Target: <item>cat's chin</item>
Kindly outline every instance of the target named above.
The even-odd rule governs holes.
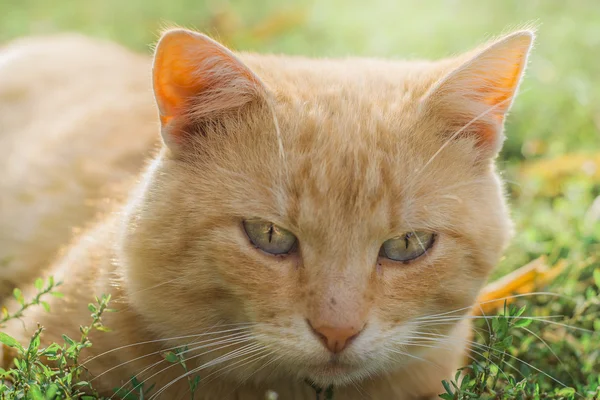
[[[311,366],[307,373],[306,379],[323,388],[331,385],[337,386],[346,385],[365,377],[367,373],[364,369],[359,366],[347,364],[339,362],[328,362],[328,363]]]

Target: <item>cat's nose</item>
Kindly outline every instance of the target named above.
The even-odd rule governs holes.
[[[354,339],[358,336],[364,327],[351,327],[353,326],[342,327],[330,326],[318,324],[315,326],[308,320],[306,320],[314,333],[332,353],[336,354],[344,350],[351,342]]]

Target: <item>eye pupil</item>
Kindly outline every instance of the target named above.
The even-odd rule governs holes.
[[[272,241],[273,233],[274,230],[273,225],[270,225],[269,230],[269,243],[273,242]]]
[[[414,234],[411,232],[404,234],[405,248],[405,249],[409,249],[408,248],[410,244],[410,240],[413,236]]]

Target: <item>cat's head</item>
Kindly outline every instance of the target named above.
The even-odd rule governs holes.
[[[503,141],[503,123],[522,77],[533,38],[532,31],[515,32],[467,54],[437,62],[400,62],[362,59],[322,60],[232,53],[206,36],[183,30],[165,32],[155,52],[153,79],[165,146],[132,199],[123,226],[121,256],[131,303],[159,336],[171,338],[223,330],[219,335],[172,339],[176,345],[189,344],[198,366],[228,353],[214,364],[241,380],[258,371],[311,379],[321,384],[338,383],[402,367],[427,350],[413,343],[422,332],[448,332],[456,322],[445,319],[427,322],[424,317],[461,310],[449,316],[466,314],[510,237],[510,222],[494,160]]]

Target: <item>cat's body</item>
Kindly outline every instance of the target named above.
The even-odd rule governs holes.
[[[182,369],[163,360],[162,349],[192,344],[202,345],[188,362],[202,376],[197,399],[261,399],[269,388],[285,399],[314,397],[314,390],[303,381],[309,378],[324,387],[333,382],[337,399],[413,399],[433,397],[442,392],[441,380],[451,378],[459,365],[470,329],[466,320],[427,326],[423,317],[469,308],[507,242],[510,226],[493,160],[501,142],[502,119],[516,90],[531,41],[531,32],[517,33],[482,52],[440,62],[407,63],[375,60],[315,60],[246,54],[238,58],[205,37],[174,30],[160,42],[154,64],[153,80],[165,145],[136,185],[136,176],[158,139],[148,60],[94,41],[67,37],[26,45],[18,57],[0,56],[0,102],[16,109],[0,115],[0,158],[6,171],[0,215],[0,251],[15,260],[1,273],[6,288],[33,280],[42,271],[64,281],[65,299],[52,299],[52,314],[36,309],[25,315],[25,331],[18,320],[7,327],[7,332],[25,342],[38,322],[45,326],[44,342],[60,341],[63,333],[74,336],[89,318],[88,304],[96,294],[111,293],[116,313],[106,314],[105,323],[113,331],[93,333],[89,356],[99,356],[85,366],[97,378],[93,385],[108,393],[136,374],[161,388],[182,375]],[[274,256],[244,234],[245,221],[258,218],[276,224],[295,234],[296,247]],[[431,231],[431,248],[407,264],[378,255],[379,248],[397,234]],[[86,228],[46,272],[46,262],[67,241],[72,227]],[[53,90],[65,84],[65,102],[46,102],[35,81]],[[163,398],[182,398],[189,389],[185,377],[167,388]],[[468,80],[462,73],[477,75],[489,64],[492,76]],[[418,336],[447,335],[443,342],[419,342]],[[95,69],[94,79],[77,74],[83,69]],[[114,200],[104,207],[96,201],[108,195]],[[76,62],[52,69],[70,55]],[[60,115],[47,131],[41,132],[53,115]],[[2,80],[6,70],[16,79]]]
[[[0,257],[8,257],[0,288],[1,297],[16,283],[22,284],[39,275],[57,256],[57,250],[68,245],[73,237],[73,230],[87,227],[90,221],[112,209],[115,203],[125,198],[146,160],[158,145],[157,126],[149,81],[148,59],[111,44],[92,40],[78,35],[66,35],[58,37],[21,39],[0,50],[0,168],[3,172],[0,181],[0,250]]]

